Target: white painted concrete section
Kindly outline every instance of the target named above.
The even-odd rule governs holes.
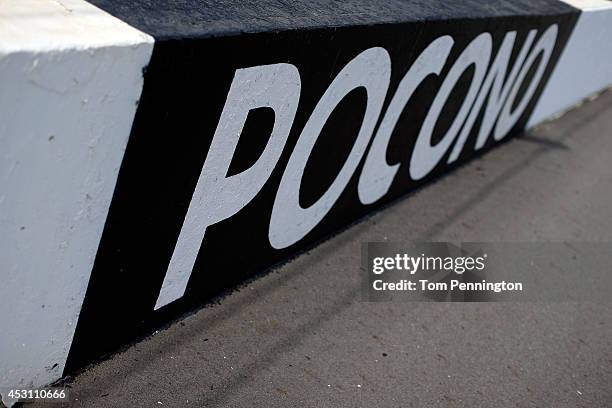
[[[96,48],[108,46],[125,46],[153,42],[152,37],[133,28],[127,24],[94,6],[82,0],[0,0],[0,53],[5,54],[14,52],[33,51],[37,52]]]
[[[528,125],[530,127],[563,113],[593,94],[612,86],[612,2],[605,0],[572,0],[565,2],[583,10],[579,18],[575,28],[535,110],[530,119]]]
[[[574,7],[582,10],[605,9],[611,7],[610,0],[561,0],[564,2]]]
[[[79,0],[1,0],[0,5],[0,332],[0,387],[42,386],[61,377],[86,289],[125,148],[142,88],[142,69],[150,59],[153,39],[89,4]]]

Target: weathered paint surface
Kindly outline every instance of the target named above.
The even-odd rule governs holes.
[[[61,377],[71,343],[134,115],[142,86],[142,70],[148,61],[152,50],[152,38],[91,5],[79,0],[10,0],[0,2],[0,325],[0,387],[25,387],[45,384]]]

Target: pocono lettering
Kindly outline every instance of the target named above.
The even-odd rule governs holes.
[[[366,49],[349,62],[337,75],[318,102],[304,127],[292,152],[280,182],[273,205],[268,235],[271,246],[277,250],[289,247],[304,238],[328,213],[346,187],[364,156],[365,160],[358,182],[358,200],[365,205],[376,202],[387,194],[399,170],[400,163],[388,163],[386,158],[389,141],[405,106],[418,86],[430,75],[440,76],[455,41],[450,35],[436,38],[427,46],[408,70],[395,91],[386,111],[382,112],[391,77],[391,58],[382,46]],[[171,258],[155,308],[159,308],[183,296],[206,232],[207,227],[231,217],[253,200],[271,175],[284,149],[297,111],[301,88],[301,79],[298,69],[292,64],[281,63],[237,69]],[[470,42],[455,61],[440,87],[420,129],[409,163],[409,177],[415,181],[426,177],[441,161],[450,150],[447,165],[458,159],[480,112],[485,109],[474,149],[481,149],[491,134],[496,142],[502,140],[516,124],[532,99],[548,65],[557,39],[558,27],[554,24],[546,29],[535,43],[536,29],[529,32],[511,67],[510,61],[517,34],[515,30],[507,32],[492,62],[493,42],[490,33],[484,32]],[[334,109],[349,92],[361,87],[367,91],[367,104],[362,123],[349,155],[330,187],[315,203],[306,208],[301,206],[298,199],[305,166],[321,131]],[[275,113],[274,124],[264,151],[251,167],[238,174],[226,176],[250,109],[270,107]],[[439,142],[432,146],[432,134],[445,103],[459,78],[469,67],[474,67],[474,73],[466,95],[451,125]],[[537,66],[529,84],[523,84],[536,61]],[[520,89],[526,89],[518,100]]]

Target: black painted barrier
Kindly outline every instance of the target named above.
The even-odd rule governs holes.
[[[69,373],[206,301],[247,278],[293,256],[362,217],[522,132],[580,15],[578,10],[557,1],[497,0],[485,2],[399,1],[333,3],[320,1],[290,5],[273,1],[250,3],[173,1],[157,6],[143,0],[123,3],[112,0],[95,0],[95,4],[156,38],[153,54],[144,76],[144,87],[65,370]]]

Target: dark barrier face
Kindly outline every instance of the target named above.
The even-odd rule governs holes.
[[[352,27],[309,29],[214,38],[158,41],[145,76],[145,84],[66,369],[70,371],[243,280],[287,258],[386,203],[410,191],[522,131],[554,67],[578,16],[565,10],[543,15],[449,20]]]

